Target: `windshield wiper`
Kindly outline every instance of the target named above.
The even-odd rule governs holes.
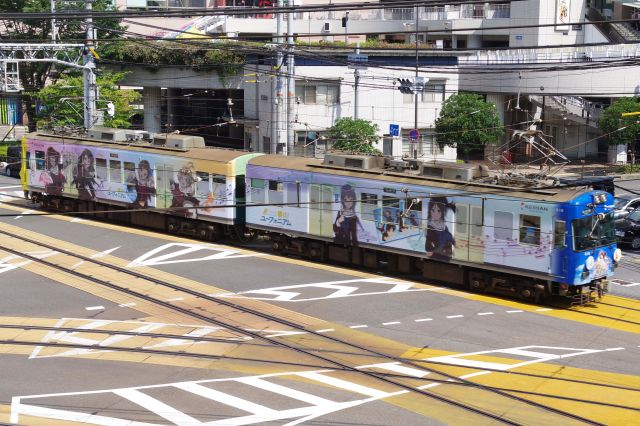
[[[602,213],[598,213],[600,214],[595,215],[596,220],[592,227],[591,231],[590,232],[587,237],[588,238],[592,240],[596,240],[600,239],[600,236],[597,237],[593,235],[594,232],[598,224],[602,221],[606,219],[606,214]]]

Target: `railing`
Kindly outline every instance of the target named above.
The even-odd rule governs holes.
[[[453,5],[419,8],[419,19],[428,20],[461,19],[497,19],[510,17],[510,4],[500,4],[498,5]],[[205,7],[210,9],[233,10],[252,9],[252,7],[244,6],[242,0],[227,1],[227,6],[219,7],[212,6],[211,0],[126,0],[126,9],[168,9],[201,8]],[[349,12],[349,20],[397,20],[402,21],[415,20],[415,8],[391,8],[387,9],[355,10]],[[301,20],[328,20],[339,19],[345,15],[345,11],[325,11],[321,12],[293,12],[294,19]],[[250,13],[232,16],[233,18],[244,19],[275,19],[275,14],[262,12],[257,14]]]

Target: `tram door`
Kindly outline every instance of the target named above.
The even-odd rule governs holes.
[[[456,203],[455,226],[455,230],[454,234],[455,244],[454,258],[460,260],[469,261],[469,204],[464,204]]]
[[[469,261],[483,263],[484,261],[484,247],[483,224],[483,206],[471,206],[470,208],[470,214],[469,221],[470,227],[469,250]]]
[[[334,202],[333,187],[329,185],[310,185],[309,190],[309,198],[310,202],[309,209],[309,233],[312,234],[327,237],[334,237],[333,226],[333,204]]]

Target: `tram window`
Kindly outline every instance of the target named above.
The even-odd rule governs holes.
[[[250,194],[251,198],[251,202],[256,203],[263,203],[265,200],[265,193],[264,189],[265,185],[265,181],[262,179],[251,178],[250,182],[251,186],[251,190]]]
[[[27,151],[26,154],[26,168],[29,169],[31,168],[30,159],[30,151]]]
[[[501,240],[509,240],[513,238],[513,214],[507,212],[495,211],[494,216],[494,238]]]
[[[137,181],[136,173],[135,168],[135,163],[125,161],[124,163],[124,167],[125,183],[128,185],[135,185]]]
[[[101,180],[107,180],[107,160],[103,158],[98,158],[95,160],[96,168],[96,177]]]
[[[36,165],[36,170],[44,170],[45,166],[45,152],[43,151],[35,151]]]
[[[215,184],[225,184],[226,186],[226,176],[217,174],[211,174],[212,182]]]
[[[554,248],[562,248],[566,246],[565,238],[566,232],[566,222],[562,221],[555,221],[554,232]]]
[[[520,243],[525,244],[536,245],[540,246],[540,223],[541,219],[539,216],[527,215],[520,215],[519,235],[519,239]]]
[[[378,195],[376,194],[365,193],[361,193],[361,199],[360,208],[361,216],[362,220],[367,220],[372,221],[374,220],[373,211],[378,208]]]
[[[210,191],[209,178],[209,173],[205,172],[196,171],[196,191],[199,196],[204,197],[208,196]]]
[[[481,206],[471,206],[470,211],[470,220],[471,228],[470,232],[471,236],[482,238],[483,237],[482,233],[483,225],[483,211]]]
[[[289,205],[286,207],[300,207],[300,182],[296,182],[292,183],[287,183],[286,185],[287,193],[286,197],[286,201]]]
[[[109,178],[110,182],[119,183],[121,183],[122,179],[121,165],[121,161],[115,160],[110,160],[109,163]]]
[[[459,204],[455,207],[457,209],[455,218],[456,227],[455,232],[465,236],[468,232],[468,206]]]
[[[268,202],[276,204],[284,202],[284,183],[272,180],[269,180],[269,187]]]
[[[406,218],[404,222],[404,226],[419,227],[422,219],[422,200],[406,200]]]

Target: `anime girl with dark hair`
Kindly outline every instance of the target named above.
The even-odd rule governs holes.
[[[356,202],[356,194],[354,189],[348,184],[342,186],[340,196],[341,204],[341,208],[338,212],[333,226],[334,234],[334,242],[341,244],[357,244],[358,242],[357,230],[359,225],[359,220],[356,214],[355,208]]]
[[[94,158],[92,152],[88,149],[84,149],[78,158],[78,163],[74,170],[74,176],[71,184],[77,187],[79,199],[90,200],[95,199],[95,190],[94,185],[98,185],[95,179],[96,175],[94,163]]]
[[[129,207],[133,209],[144,208],[148,208],[148,203],[152,196],[156,194],[156,190],[154,184],[153,173],[150,164],[147,160],[141,160],[138,165],[136,176],[131,183],[131,184],[135,186],[136,195],[136,199]]]
[[[428,206],[428,217],[425,250],[428,257],[438,260],[451,260],[455,243],[454,238],[449,230],[445,219],[447,211],[450,210],[455,213],[455,205],[448,202],[447,197],[431,197]]]
[[[52,147],[49,147],[46,152],[46,168],[41,176],[41,180],[45,183],[45,192],[50,195],[54,195],[58,196],[62,195],[63,187],[66,181],[66,178],[62,172],[63,167],[60,161],[60,153]]]

